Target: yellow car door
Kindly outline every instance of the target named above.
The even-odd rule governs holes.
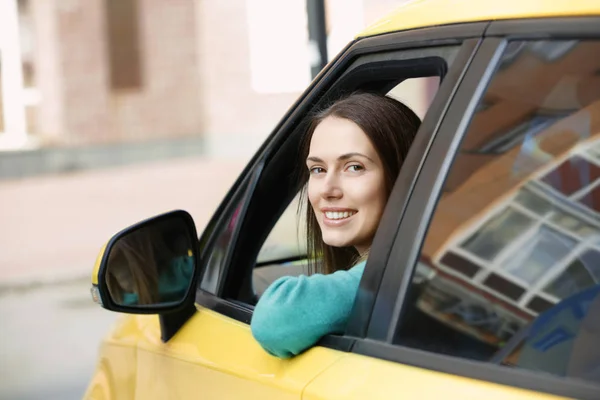
[[[600,356],[598,350],[600,310],[600,249],[596,245],[600,232],[599,205],[590,193],[599,181],[595,172],[600,164],[594,152],[600,145],[600,92],[589,89],[600,66],[600,26],[597,19],[576,19],[493,22],[458,90],[427,155],[396,235],[383,275],[375,276],[366,268],[360,291],[376,286],[379,293],[372,303],[370,324],[363,333],[350,327],[348,334],[357,336],[350,352],[308,385],[302,399],[373,399],[396,398],[517,399],[600,398]]]
[[[339,361],[309,385],[301,399],[306,400],[355,400],[368,398],[373,400],[394,398],[411,399],[449,399],[476,400],[480,399],[499,400],[509,399],[520,400],[555,400],[569,398],[472,379],[454,375],[359,355],[349,355]]]
[[[302,355],[289,360],[281,360],[266,353],[253,338],[248,325],[208,309],[199,307],[197,311],[172,339],[165,343],[160,340],[160,327],[157,319],[148,326],[138,345],[137,357],[138,367],[135,399],[192,399],[196,398],[211,399],[300,399],[303,390],[312,380],[345,353],[316,348]]]

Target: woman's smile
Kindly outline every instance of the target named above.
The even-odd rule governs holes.
[[[323,223],[328,226],[333,227],[338,227],[347,224],[358,211],[353,209],[344,208],[336,207],[327,207],[320,209],[323,217]]]

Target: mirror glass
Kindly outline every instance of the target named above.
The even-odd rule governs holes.
[[[197,241],[188,228],[186,221],[180,214],[172,214],[151,220],[141,226],[135,227],[121,235],[110,247],[105,273],[105,277],[111,298],[117,304],[123,306],[152,305],[160,305],[183,300],[192,281],[195,263],[195,248]]]

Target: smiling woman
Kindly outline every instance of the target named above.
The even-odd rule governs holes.
[[[254,311],[251,326],[254,337],[269,353],[282,358],[292,357],[312,346],[324,335],[343,332],[349,316],[372,242],[392,187],[420,124],[419,118],[405,105],[388,97],[367,93],[356,93],[338,101],[312,118],[300,152],[305,167],[300,172],[303,202],[306,210],[307,247],[312,271],[320,272],[311,276],[285,277],[276,280],[262,295]]]

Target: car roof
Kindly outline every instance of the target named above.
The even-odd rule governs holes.
[[[470,22],[524,18],[556,17],[573,16],[587,16],[600,15],[600,0],[501,0],[497,1],[481,0],[409,0],[390,14],[373,24],[357,35],[357,38],[371,36],[396,31],[435,26]]]

